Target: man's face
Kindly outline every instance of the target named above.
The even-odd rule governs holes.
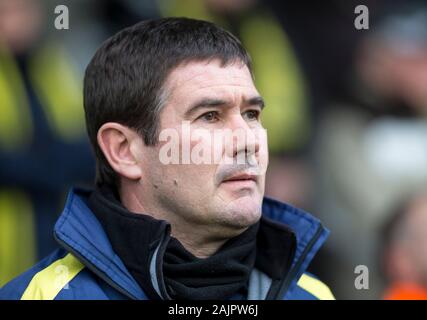
[[[260,122],[260,115],[263,105],[262,100],[254,85],[248,68],[239,62],[223,67],[217,59],[209,62],[189,62],[174,69],[168,77],[165,85],[166,103],[161,113],[159,143],[155,146],[146,147],[141,165],[144,176],[141,183],[143,192],[149,192],[156,207],[171,212],[180,219],[213,231],[240,230],[254,224],[260,217],[268,158],[266,134]]]

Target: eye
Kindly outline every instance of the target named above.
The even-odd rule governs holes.
[[[256,110],[248,110],[243,113],[244,118],[251,121],[254,120],[258,120],[260,115],[260,111]]]
[[[207,122],[211,122],[209,123],[215,122],[219,120],[219,115],[217,111],[212,111],[205,113],[198,118],[201,119]]]

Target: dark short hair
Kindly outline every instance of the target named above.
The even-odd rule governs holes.
[[[164,18],[153,20],[147,20],[122,30],[104,42],[97,51],[86,69],[84,81],[84,105],[88,135],[95,152],[97,164],[96,183],[116,186],[118,181],[116,174],[107,161],[97,143],[97,132],[102,125],[107,122],[117,122],[135,130],[140,134],[146,145],[156,145],[158,138],[159,116],[163,105],[162,96],[162,87],[171,71],[179,65],[186,62],[219,59],[223,66],[236,62],[240,62],[246,65],[252,74],[251,64],[249,55],[236,37],[227,31],[209,22],[186,18]]]

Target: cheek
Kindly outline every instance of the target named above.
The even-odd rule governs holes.
[[[203,165],[196,165],[192,164],[188,165],[180,164],[182,165],[162,165],[163,167],[158,174],[161,185],[167,185],[167,187],[172,189],[179,193],[200,197],[206,195],[211,195],[214,186],[213,181],[214,170],[211,166]]]
[[[257,137],[259,145],[258,157],[258,162],[260,169],[260,173],[264,178],[266,173],[269,161],[267,133],[265,129],[260,129],[260,130],[256,132]]]
[[[198,137],[198,139],[192,139],[180,130],[172,143],[168,142],[162,142],[155,148],[155,152],[151,153],[149,161],[153,167],[147,166],[152,179],[157,181],[166,187],[175,189],[178,188],[180,192],[192,191],[198,193],[206,193],[213,185],[213,180],[215,172],[215,166],[203,156],[211,146],[209,136]],[[173,150],[175,156],[165,159],[165,150]],[[196,154],[195,156],[196,151],[201,151]],[[168,148],[164,149],[167,144]],[[168,157],[171,155],[168,152]],[[174,159],[170,161],[167,159]]]
[[[183,185],[193,187],[202,190],[206,190],[213,187],[213,181],[215,170],[213,166],[207,165],[198,165],[193,164],[189,165],[181,165],[177,170],[177,174],[180,178],[183,183]]]
[[[168,196],[170,200],[181,202],[182,205],[200,208],[205,206],[213,196],[215,190],[212,182],[212,174],[209,167],[201,165],[171,165],[166,168],[161,182],[162,184],[161,188],[163,194]]]

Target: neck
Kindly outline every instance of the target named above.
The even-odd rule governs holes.
[[[227,240],[244,232],[247,228],[236,230],[227,231],[223,230],[213,230],[212,226],[204,225],[200,225],[186,220],[180,215],[175,212],[171,213],[166,210],[162,210],[160,205],[150,206],[151,201],[144,201],[144,205],[136,193],[128,190],[125,192],[121,189],[120,194],[122,205],[130,211],[136,213],[143,213],[159,220],[166,220],[171,226],[171,235],[178,240],[190,253],[199,258],[206,258],[214,254]]]
[[[186,250],[188,251],[196,257],[202,259],[207,258],[211,256],[220,249],[219,248],[229,239],[214,241],[208,241],[200,239],[194,239],[185,234],[186,233],[173,232],[174,228],[172,224],[172,236],[179,240]]]

